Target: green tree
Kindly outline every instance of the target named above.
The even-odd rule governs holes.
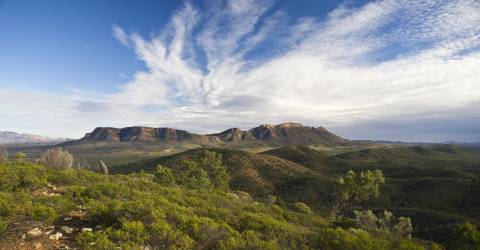
[[[211,182],[213,188],[225,190],[229,190],[229,184],[230,178],[228,173],[227,168],[223,163],[221,154],[216,152],[210,151],[203,151],[202,155],[198,162],[200,167],[207,172]]]
[[[158,165],[156,170],[155,175],[154,181],[164,186],[171,186],[175,185],[176,181],[171,169],[160,165]]]
[[[451,239],[448,245],[448,249],[465,250],[480,250],[480,233],[477,229],[476,226],[468,222],[466,222],[457,226],[453,231]]]
[[[181,170],[178,174],[176,179],[179,184],[191,188],[211,188],[211,183],[207,172],[201,168],[196,162],[187,160],[183,160],[181,163]]]
[[[370,171],[371,170],[363,171],[359,174],[350,169],[344,176],[339,178],[336,183],[337,189],[337,193],[336,202],[333,211],[336,218],[341,219],[345,214],[345,213],[353,210],[358,207],[360,203],[373,197],[378,197],[380,193],[380,186],[385,183],[385,179],[383,175],[382,171],[378,170]]]
[[[18,161],[23,161],[24,159],[25,157],[26,159],[26,154],[22,152],[17,152],[15,155],[15,159]]]

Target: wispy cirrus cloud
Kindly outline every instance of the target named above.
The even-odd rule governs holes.
[[[478,112],[463,112],[462,118],[452,115],[458,109],[480,107],[480,83],[478,79],[480,60],[480,3],[475,0],[454,0],[402,1],[385,0],[368,3],[358,8],[344,3],[325,16],[293,18],[281,5],[273,1],[211,1],[205,9],[188,2],[173,14],[171,20],[156,36],[147,38],[124,30],[118,26],[113,27],[113,35],[120,43],[133,50],[139,59],[145,63],[148,70],[136,73],[133,80],[122,85],[116,94],[101,96],[101,103],[72,100],[75,112],[95,114],[95,105],[99,104],[99,113],[108,109],[101,121],[109,120],[112,125],[150,124],[179,127],[199,131],[237,126],[246,127],[266,122],[299,121],[314,125],[355,129],[355,124],[377,124],[400,119],[412,123],[420,119],[448,120],[452,119],[469,120],[479,116]],[[398,135],[402,139],[401,129]]]

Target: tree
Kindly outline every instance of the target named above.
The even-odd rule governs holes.
[[[0,163],[3,162],[7,161],[8,159],[8,152],[6,148],[4,146],[0,145]]]
[[[211,188],[211,183],[207,172],[201,168],[196,162],[187,160],[183,160],[181,163],[181,170],[178,174],[177,178],[176,178],[179,184],[192,188]]]
[[[368,231],[372,231],[388,233],[397,238],[402,238],[406,237],[410,239],[413,228],[410,217],[401,217],[397,218],[390,212],[385,210],[383,213],[377,216],[370,210],[365,211],[354,211],[355,221],[360,228]]]
[[[363,201],[365,201],[373,197],[378,197],[380,193],[379,189],[381,185],[385,183],[385,179],[382,172],[379,170],[369,171],[371,170],[363,171],[359,174],[356,173],[352,170],[347,172],[345,176],[339,178],[336,183],[337,193],[336,202],[333,211],[336,218],[341,219],[346,212],[354,210]]]
[[[25,157],[26,159],[26,154],[22,152],[17,152],[15,155],[15,159],[18,161],[23,161],[24,159]]]
[[[73,161],[73,157],[68,151],[58,147],[57,148],[53,148],[49,149],[42,155],[41,160],[46,166],[55,169],[69,169],[72,167]]]
[[[98,167],[99,173],[106,175],[110,174],[109,173],[109,171],[107,165],[101,160],[99,161],[99,165]]]
[[[227,168],[223,163],[221,154],[216,152],[210,151],[203,151],[201,158],[198,162],[200,167],[207,172],[211,182],[213,188],[225,190],[229,190],[229,182],[230,178],[228,173]]]
[[[453,231],[451,239],[448,245],[448,249],[467,250],[480,250],[480,233],[474,225],[468,222],[466,222],[457,226]]]
[[[170,168],[164,167],[160,165],[158,165],[156,170],[155,175],[154,181],[164,186],[171,186],[175,185],[175,178]]]

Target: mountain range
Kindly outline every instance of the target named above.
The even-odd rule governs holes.
[[[22,134],[14,132],[8,131],[0,131],[0,143],[7,144],[16,144],[21,143],[19,144],[30,143],[49,143],[62,142],[67,140],[68,139],[60,138],[54,138],[46,137],[38,135],[30,134]]]
[[[231,128],[219,133],[207,134],[203,135],[193,133],[183,130],[168,128],[141,127],[139,126],[122,128],[104,127],[98,127],[78,140],[68,142],[69,145],[76,144],[102,142],[110,143],[123,142],[186,142],[200,144],[225,143],[253,143],[258,142],[276,144],[310,144],[314,143],[333,144],[344,144],[349,141],[336,135],[321,127],[316,127],[304,126],[299,123],[283,123],[277,125],[265,124],[248,130],[244,130],[237,128]]]

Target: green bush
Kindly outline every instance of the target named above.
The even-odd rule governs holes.
[[[108,239],[107,235],[103,232],[85,232],[80,234],[76,237],[76,241],[79,246],[83,249],[88,250],[110,250],[115,249],[118,247],[113,242]]]
[[[154,181],[164,186],[171,186],[175,185],[175,178],[170,168],[164,167],[160,165],[158,165],[156,170],[155,175]]]
[[[299,202],[295,203],[293,205],[294,210],[301,213],[312,214],[312,210],[311,209],[307,204]]]
[[[453,230],[451,240],[448,244],[449,249],[464,250],[480,250],[480,233],[474,225],[468,222],[459,225]]]
[[[4,232],[6,230],[8,226],[8,222],[0,217],[0,234]]]
[[[27,213],[28,217],[34,220],[41,221],[42,221],[48,224],[52,224],[58,216],[56,212],[56,211],[49,207],[39,204],[34,204]]]

